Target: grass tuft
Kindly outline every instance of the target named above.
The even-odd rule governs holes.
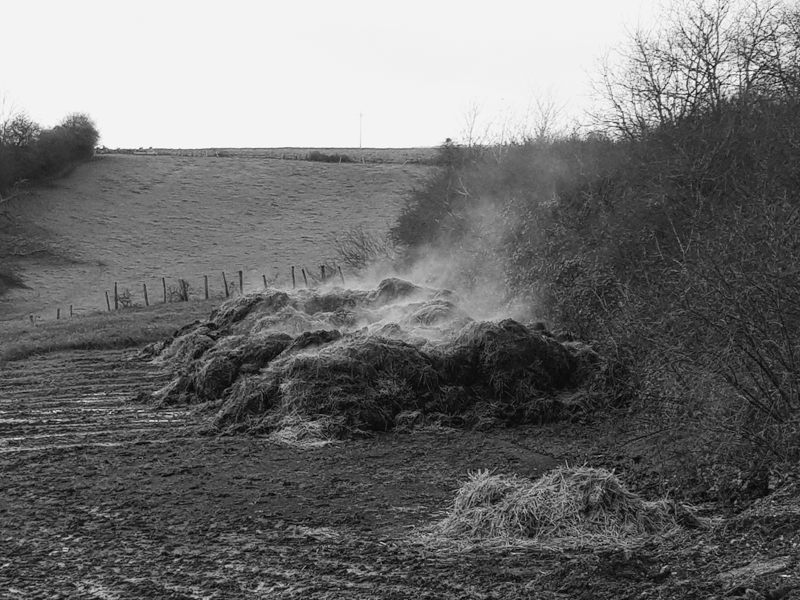
[[[70,350],[111,349],[134,348],[172,336],[177,329],[192,319],[205,319],[220,301],[210,300],[186,303],[161,305],[144,308],[129,308],[112,312],[100,312],[52,321],[33,324],[27,321],[5,322],[0,324],[0,363],[52,352]]]

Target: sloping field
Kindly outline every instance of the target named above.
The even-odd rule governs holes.
[[[133,302],[143,303],[142,283],[148,285],[151,301],[161,299],[162,276],[172,285],[180,278],[188,279],[195,294],[202,293],[203,275],[209,275],[212,294],[223,294],[222,270],[233,280],[238,269],[245,272],[245,290],[262,286],[262,276],[281,283],[289,281],[291,265],[317,270],[322,262],[336,258],[334,237],[355,224],[373,232],[385,232],[399,211],[403,197],[430,168],[414,164],[332,164],[235,156],[226,157],[146,156],[102,154],[70,175],[16,200],[12,211],[16,222],[7,226],[0,247],[14,254],[11,260],[31,289],[15,291],[0,300],[0,320],[34,315],[51,320],[60,306],[64,315],[71,304],[76,313],[106,309],[105,291],[113,292],[113,284],[118,281],[120,291],[130,290]]]

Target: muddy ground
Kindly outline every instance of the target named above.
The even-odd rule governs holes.
[[[135,351],[56,354],[0,365],[0,598],[195,599],[282,598],[708,598],[737,597],[796,598],[800,574],[797,566],[798,510],[773,509],[771,515],[749,518],[705,511],[713,526],[618,548],[466,547],[437,548],[422,542],[419,534],[441,517],[468,471],[484,468],[533,477],[566,460],[609,465],[611,453],[599,440],[609,440],[607,426],[535,427],[477,432],[443,429],[384,435],[306,450],[275,444],[258,437],[199,438],[192,429],[200,417],[184,410],[157,411],[126,401],[139,389],[152,389],[168,379],[156,366],[137,359]]]

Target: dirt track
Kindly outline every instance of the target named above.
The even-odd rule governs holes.
[[[554,429],[498,430],[485,433],[445,430],[381,436],[306,450],[277,445],[256,437],[200,438],[191,431],[198,418],[183,411],[155,412],[124,400],[139,388],[159,386],[166,378],[155,366],[135,360],[132,352],[75,352],[2,364],[0,374],[0,598],[173,599],[304,598],[708,598],[738,589],[718,576],[726,569],[745,565],[756,556],[788,557],[789,568],[759,580],[762,591],[798,581],[796,527],[779,536],[768,529],[692,531],[624,552],[591,548],[559,552],[530,549],[435,550],[419,543],[415,534],[439,518],[468,471],[484,468],[534,477],[570,454],[574,460],[591,459],[591,446],[571,432],[559,437]],[[553,458],[538,453],[552,447]]]

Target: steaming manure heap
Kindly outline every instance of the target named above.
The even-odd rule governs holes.
[[[361,290],[332,288],[285,291],[273,289],[236,298],[224,304],[204,322],[196,322],[177,331],[172,338],[150,346],[143,352],[172,369],[174,376],[168,385],[143,398],[155,405],[202,404],[214,412],[201,429],[205,433],[270,433],[285,441],[316,443],[375,431],[406,430],[428,424],[482,428],[500,425],[556,419],[586,408],[587,389],[603,378],[604,360],[583,343],[562,340],[539,324],[527,325],[513,320],[477,321],[468,316],[457,294],[393,278],[383,280],[375,289]]]

